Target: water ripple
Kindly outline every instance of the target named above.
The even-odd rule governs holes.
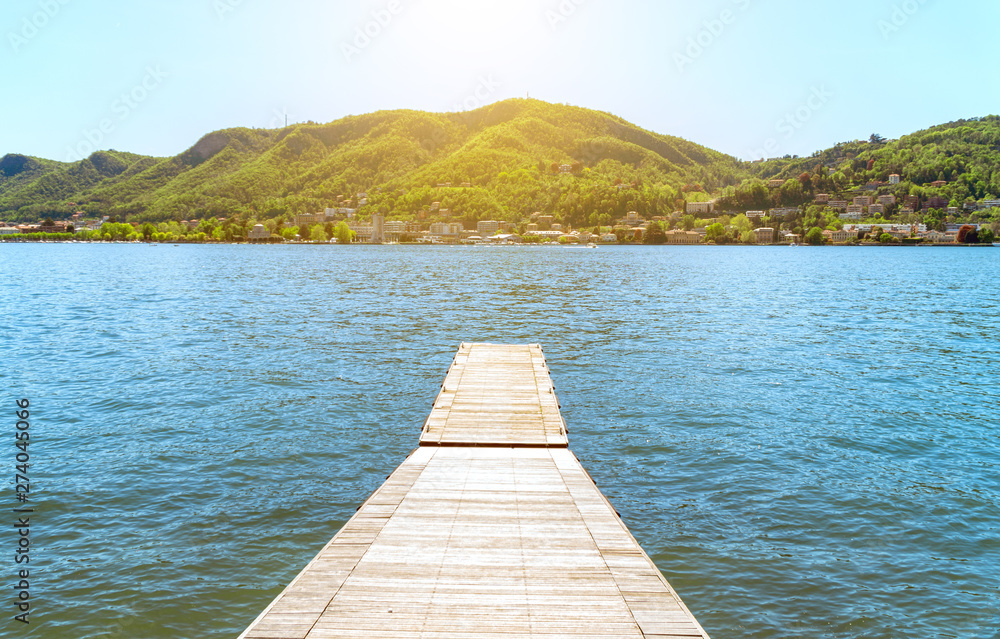
[[[988,637],[1000,624],[996,558],[1000,556],[1000,445],[996,430],[996,362],[1000,360],[996,251],[882,251],[684,247],[604,247],[597,251],[532,248],[295,247],[0,245],[0,277],[9,345],[0,375],[9,393],[33,399],[39,535],[39,637],[233,637],[246,627],[412,449],[456,347],[463,341],[538,342],[544,346],[570,428],[572,448],[713,637]]]

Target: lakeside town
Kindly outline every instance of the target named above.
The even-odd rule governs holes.
[[[469,216],[445,208],[436,200],[412,219],[391,219],[384,210],[368,213],[368,194],[362,191],[353,196],[338,196],[336,205],[322,211],[260,220],[235,217],[133,223],[110,216],[90,217],[80,210],[65,221],[45,220],[36,224],[0,223],[0,241],[92,241],[230,243],[497,244],[653,244],[686,245],[711,244],[793,245],[912,244],[936,245],[991,244],[998,235],[996,219],[1000,219],[1000,200],[987,199],[957,207],[937,195],[923,200],[917,195],[898,196],[886,191],[900,184],[900,176],[893,174],[887,183],[873,183],[858,191],[875,192],[840,200],[827,193],[816,194],[812,205],[741,211],[722,210],[718,200],[686,202],[670,215],[645,216],[635,210],[614,221],[607,214],[598,217],[610,224],[578,229],[562,223],[558,216],[535,212],[517,221],[489,220],[467,221]],[[806,231],[798,227],[806,215],[826,222],[825,228],[817,225]],[[782,189],[789,180],[768,180],[767,189]],[[923,222],[917,212],[933,213],[934,225]],[[929,185],[937,188],[948,184],[943,180]],[[438,189],[450,189],[452,184],[438,184]]]

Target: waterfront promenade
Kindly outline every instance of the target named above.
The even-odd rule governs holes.
[[[462,344],[421,433],[420,445],[242,635],[240,639],[427,638],[449,639],[547,637],[658,638],[707,637],[706,633],[639,545],[568,447],[567,431],[540,346]]]

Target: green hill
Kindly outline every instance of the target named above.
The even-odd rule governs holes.
[[[633,209],[647,216],[668,215],[689,202],[718,197],[721,210],[734,212],[811,204],[819,192],[839,199],[863,192],[915,195],[922,201],[955,206],[1000,197],[1000,118],[993,116],[945,124],[891,141],[878,139],[844,143],[806,158],[791,157],[755,163],[744,162],[679,138],[649,132],[608,113],[517,98],[463,113],[440,114],[400,110],[348,117],[328,124],[305,123],[274,130],[236,128],[210,133],[175,158],[155,158],[114,151],[100,151],[77,163],[65,163],[12,154],[0,159],[0,220],[33,222],[49,216],[58,221],[81,209],[91,216],[111,215],[134,222],[212,218],[264,219],[313,212],[336,206],[357,207],[356,194],[368,193],[366,212],[379,210],[396,219],[433,219],[432,203],[451,211],[453,220],[471,223],[481,219],[518,220],[537,210],[575,227],[607,224]],[[802,211],[810,220],[783,219],[781,226],[796,229],[806,225],[834,226],[836,214]],[[789,180],[780,190],[765,186],[771,178]],[[902,183],[888,188],[889,175],[900,174]]]
[[[173,158],[153,158],[112,151],[96,153],[81,162],[69,164],[9,154],[0,161],[0,218],[10,220],[64,219],[75,210],[145,221],[237,216],[262,218],[321,210],[360,192],[368,193],[369,207],[402,218],[414,217],[437,201],[459,219],[520,219],[526,212],[543,211],[577,226],[596,222],[596,212],[614,217],[631,210],[671,213],[685,188],[711,192],[739,183],[747,174],[738,160],[679,138],[651,133],[607,113],[531,100],[509,100],[469,112],[441,114],[407,111],[389,111],[349,117],[327,124],[300,124],[277,130],[231,129],[208,134],[190,149]],[[571,175],[552,170],[553,165],[573,164]]]
[[[838,195],[866,187],[884,192],[892,174],[900,175],[901,183],[890,190],[898,197],[913,195],[924,201],[936,197],[946,199],[951,207],[984,200],[996,200],[1000,195],[1000,116],[987,116],[942,125],[908,135],[896,140],[883,140],[874,135],[869,141],[857,141],[840,144],[806,158],[784,158],[750,165],[750,173],[759,180],[798,178],[808,174],[813,191]],[[939,181],[948,184],[934,186]]]

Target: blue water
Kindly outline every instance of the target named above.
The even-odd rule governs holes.
[[[712,637],[996,637],[1000,623],[1000,440],[996,424],[1000,321],[1000,251],[992,249],[673,247],[534,248],[189,246],[0,244],[3,333],[1,463],[13,466],[14,399],[32,401],[32,622],[28,630],[9,620],[15,612],[8,590],[0,635],[41,637],[232,638],[242,631],[415,447],[419,431],[459,342],[541,342],[571,431],[571,447]],[[0,567],[4,584],[12,583],[15,532],[2,521]],[[14,501],[9,479],[2,503]]]

